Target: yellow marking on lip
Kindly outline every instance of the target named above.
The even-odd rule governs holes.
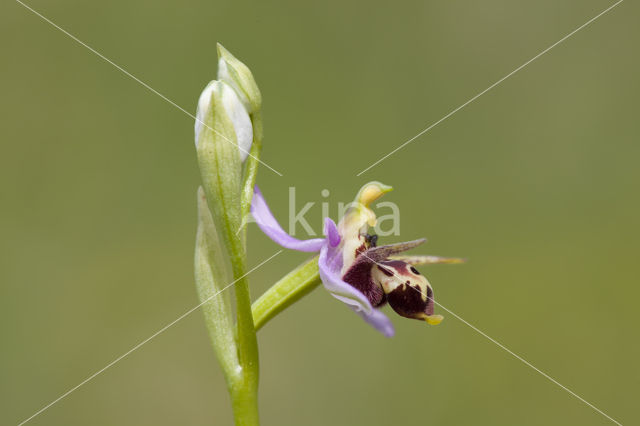
[[[444,318],[442,315],[434,315],[428,316],[430,315],[425,315],[424,319],[428,324],[433,325],[437,325],[441,323]]]

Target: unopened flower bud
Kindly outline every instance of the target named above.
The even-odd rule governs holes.
[[[213,81],[207,85],[199,99],[195,127],[196,146],[203,187],[216,226],[222,239],[230,251],[235,234],[241,223],[241,191],[243,162],[249,154],[253,139],[252,123],[248,113],[232,87],[222,81]]]
[[[241,161],[245,160],[249,153],[253,139],[253,132],[252,123],[248,113],[235,90],[226,83],[214,80],[207,85],[199,98],[195,126],[195,143],[197,148],[202,137],[210,138],[216,143],[231,144],[236,145]],[[229,132],[223,125],[228,120],[232,124],[233,132]]]

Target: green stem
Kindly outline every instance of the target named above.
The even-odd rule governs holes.
[[[251,205],[257,173],[259,163],[258,160],[261,150],[263,135],[263,128],[261,114],[259,111],[251,115],[254,137],[250,153],[247,159],[243,182],[241,197],[241,213],[242,223],[241,223],[243,239],[246,243],[246,225]]]
[[[246,272],[245,260],[243,256],[237,256],[233,255],[232,261],[235,279],[237,280],[235,284],[236,298],[237,326],[237,332],[239,359],[241,367],[244,369],[246,374],[255,376],[254,379],[257,385],[258,365],[258,354],[256,334],[251,311],[251,302],[248,282],[245,276]]]
[[[251,301],[249,287],[246,277],[246,216],[248,215],[256,177],[262,140],[262,125],[260,113],[252,115],[254,138],[250,154],[247,159],[242,188],[240,210],[242,221],[240,225],[241,229],[228,234],[231,240],[231,261],[235,282],[237,324],[236,333],[238,356],[238,360],[241,370],[239,379],[231,383],[230,391],[236,426],[259,426],[258,401],[259,367],[259,355],[256,334],[251,307]]]
[[[259,426],[258,398],[257,397],[257,388],[252,390],[242,387],[235,389],[231,389],[230,393],[232,401],[232,407],[236,426]]]
[[[259,372],[259,362],[257,340],[251,309],[251,302],[248,282],[246,278],[246,256],[241,235],[233,235],[231,241],[231,262],[235,282],[236,310],[237,321],[236,329],[237,352],[240,369],[238,378],[230,383],[230,394],[237,426],[259,426],[257,395]]]
[[[257,331],[261,328],[271,319],[288,307],[299,300],[317,287],[321,282],[318,269],[318,256],[315,256],[295,269],[280,280],[269,289],[257,300],[253,303],[252,307],[254,326]]]

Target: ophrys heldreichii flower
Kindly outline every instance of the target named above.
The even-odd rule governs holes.
[[[345,303],[376,329],[388,337],[394,335],[394,329],[389,319],[378,309],[388,302],[395,312],[404,317],[421,320],[433,325],[439,324],[443,317],[434,313],[434,301],[433,290],[429,282],[414,266],[418,265],[442,263],[461,263],[463,259],[416,255],[410,256],[398,254],[425,243],[425,239],[387,245],[377,246],[377,236],[368,234],[370,228],[376,225],[376,215],[370,207],[371,203],[392,189],[378,182],[372,182],[362,187],[355,200],[337,225],[329,218],[325,218],[324,231],[325,238],[299,240],[287,234],[280,226],[270,211],[259,189],[255,188],[251,211],[258,225],[266,235],[283,247],[305,252],[320,252],[318,264],[320,276],[324,286],[334,297]]]

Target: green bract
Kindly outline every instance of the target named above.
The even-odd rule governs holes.
[[[198,194],[198,223],[195,254],[195,278],[199,298],[202,304],[202,308],[213,347],[228,382],[232,380],[238,368],[238,362],[234,337],[232,316],[229,301],[229,294],[223,293],[230,280],[224,252],[222,248],[208,207],[203,189],[199,187]]]

